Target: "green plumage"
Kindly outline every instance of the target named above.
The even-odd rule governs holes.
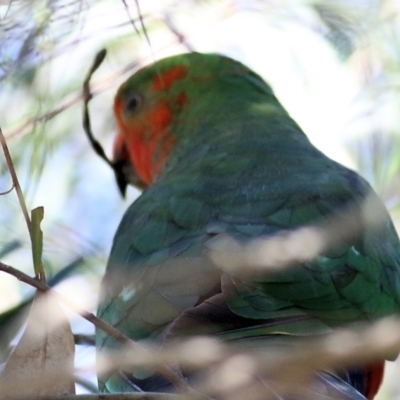
[[[253,281],[223,274],[207,255],[221,235],[230,235],[239,242],[246,243],[256,237],[271,237],[281,232],[316,223],[350,206],[360,207],[367,196],[376,196],[368,184],[354,172],[329,159],[314,147],[276,99],[270,87],[257,75],[238,62],[216,55],[204,55],[193,53],[163,60],[134,74],[119,91],[122,101],[135,92],[142,96],[143,107],[149,107],[161,98],[173,99],[181,93],[187,96],[187,105],[175,109],[167,133],[176,139],[164,167],[155,180],[127,210],[116,234],[103,283],[98,315],[135,340],[155,340],[172,321],[185,321],[183,313],[207,299],[211,305],[215,296],[223,296],[230,313],[249,321],[249,328],[242,327],[242,337],[258,336],[259,328],[252,333],[251,322],[278,318],[309,316],[308,322],[282,323],[276,331],[303,334],[319,333],[332,327],[356,320],[370,320],[400,311],[400,244],[388,214],[384,211],[385,222],[375,229],[367,226],[360,236],[309,261],[298,263],[292,268],[269,272]],[[166,72],[176,65],[187,67],[188,73],[184,78],[175,81],[167,91],[152,91],[153,77]],[[115,377],[102,377],[101,389],[105,391],[130,390]],[[97,348],[117,344],[99,330],[97,334]],[[263,335],[273,333],[275,328],[265,328]]]

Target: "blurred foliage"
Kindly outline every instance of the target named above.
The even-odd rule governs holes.
[[[104,46],[108,51],[107,59],[92,81],[96,97],[91,104],[93,130],[108,152],[112,145],[112,97],[121,81],[139,65],[170,54],[191,50],[221,52],[238,59],[254,68],[269,80],[284,104],[322,150],[359,171],[374,187],[384,200],[399,230],[400,224],[400,121],[398,92],[400,87],[400,14],[395,0],[268,0],[188,0],[184,1],[160,0],[139,3],[150,44],[146,40],[134,1],[122,1],[100,0],[2,0],[0,7],[0,124],[6,136],[29,208],[44,205],[44,262],[47,273],[67,295],[71,293],[88,309],[95,310],[96,295],[114,233],[124,210],[138,194],[132,188],[126,202],[120,199],[111,170],[91,150],[81,128],[81,84],[96,52]],[[0,253],[2,261],[33,275],[29,237],[15,193],[0,196]],[[1,275],[0,332],[8,327],[32,296],[32,289]],[[0,192],[8,190],[12,186],[4,159],[0,156]],[[9,342],[24,320],[20,319],[6,340],[1,342],[1,362],[9,352]],[[74,333],[93,333],[93,329],[73,317]],[[385,398],[391,398],[396,389],[393,382],[387,385]],[[85,348],[77,357],[87,360],[89,350]],[[324,110],[323,114],[314,106],[318,104]]]

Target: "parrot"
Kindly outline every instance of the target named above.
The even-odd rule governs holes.
[[[113,151],[117,183],[123,195],[129,183],[142,191],[140,196],[128,207],[116,232],[101,287],[97,315],[136,342],[162,347],[171,340],[181,340],[204,334],[228,344],[257,347],[266,344],[280,346],[299,337],[319,337],[351,323],[366,323],[400,312],[400,242],[389,213],[370,185],[361,176],[329,158],[315,147],[277,99],[271,87],[262,77],[240,62],[221,54],[189,52],[164,58],[138,70],[119,87],[113,105],[116,130]],[[293,257],[285,268],[267,268],[246,274],[246,264],[234,269],[222,268],[216,260],[228,252],[224,243],[231,241],[239,245],[238,257],[233,254],[230,259],[240,264],[240,249],[256,240],[271,239],[338,217],[346,209],[361,210],[367,198],[374,199],[374,212],[381,217],[378,225],[361,224],[357,234],[338,239],[309,258]],[[330,399],[373,400],[380,386],[384,371],[384,359],[372,364],[344,371],[315,371],[315,382],[310,384],[310,396],[269,394],[264,398],[289,400],[307,398]],[[171,392],[173,388],[167,379],[151,369],[128,369],[103,373],[98,376],[100,392]],[[96,332],[97,351],[117,349],[122,345],[98,328]],[[183,379],[190,384],[200,377],[175,368]],[[346,232],[345,220],[339,230]],[[303,248],[314,245],[303,241]]]

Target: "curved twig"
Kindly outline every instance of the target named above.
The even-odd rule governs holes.
[[[92,65],[85,78],[83,85],[83,99],[84,103],[83,114],[83,127],[86,134],[96,154],[100,156],[112,169],[114,169],[114,165],[112,161],[107,157],[103,148],[99,142],[94,138],[92,131],[88,107],[89,101],[93,98],[90,89],[90,81],[92,76],[104,60],[106,55],[106,49],[101,49],[96,55]]]
[[[92,65],[83,83],[83,98],[84,102],[83,115],[83,128],[94,150],[113,170],[121,193],[124,198],[125,194],[127,183],[124,175],[120,163],[115,163],[108,158],[102,146],[94,137],[91,127],[91,125],[88,105],[92,97],[90,89],[90,80],[94,72],[96,71],[103,61],[106,55],[106,50],[102,48],[96,55]]]
[[[9,190],[2,192],[0,192],[0,196],[8,194],[15,188],[15,186],[13,183],[11,187]]]

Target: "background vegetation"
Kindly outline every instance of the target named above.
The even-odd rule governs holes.
[[[93,80],[95,97],[91,104],[93,130],[109,154],[115,129],[112,114],[112,98],[119,84],[139,66],[168,55],[186,51],[219,52],[240,60],[257,71],[271,84],[280,100],[317,146],[332,158],[356,170],[369,181],[385,202],[399,231],[400,222],[400,6],[395,0],[184,0],[121,1],[101,0],[0,0],[0,125],[6,137],[29,209],[44,205],[45,216],[42,225],[44,236],[43,261],[47,275],[62,293],[70,295],[87,309],[95,311],[98,288],[114,233],[124,211],[139,192],[130,188],[127,200],[120,199],[111,169],[94,154],[83,132],[81,121],[82,108],[81,93],[82,82],[96,52],[105,47],[109,54]],[[0,260],[33,276],[29,235],[14,191],[0,196]],[[0,362],[5,362],[24,320],[23,306],[33,293],[33,289],[2,272],[0,276]],[[380,400],[399,398],[398,363],[390,363]],[[94,361],[93,348],[79,344],[76,359],[77,366],[91,365]],[[11,180],[4,158],[0,155],[0,193],[11,188]],[[69,313],[74,333],[93,334],[93,326]],[[96,382],[93,374],[83,374],[79,392],[87,391]]]

